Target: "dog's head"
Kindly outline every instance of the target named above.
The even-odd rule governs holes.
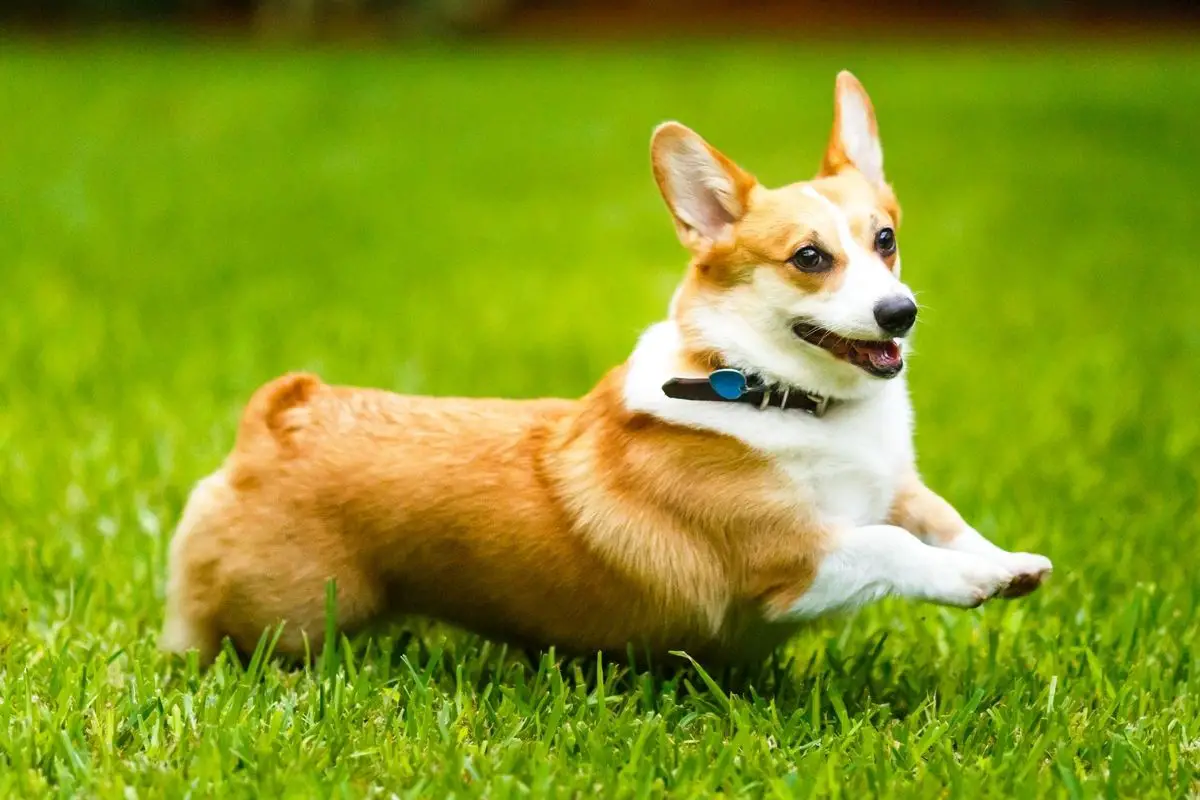
[[[900,279],[900,258],[895,230],[899,222],[899,207],[882,171],[882,152],[872,104],[855,76],[845,71],[837,77],[833,130],[820,172],[814,180],[770,190],[687,127],[670,121],[655,130],[651,146],[654,175],[674,219],[679,236],[694,258],[671,306],[689,352],[710,363],[743,368],[769,379],[835,397],[860,397],[903,370],[902,339],[912,328],[918,310],[911,291]]]

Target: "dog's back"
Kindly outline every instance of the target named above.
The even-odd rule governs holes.
[[[350,630],[386,611],[428,615],[518,642],[554,642],[564,649],[622,649],[637,626],[660,627],[645,620],[651,603],[641,587],[581,536],[578,504],[572,502],[570,462],[590,472],[591,441],[571,441],[581,403],[561,400],[516,401],[409,397],[379,391],[326,386],[310,375],[287,375],[262,387],[248,404],[233,451],[220,471],[200,482],[192,493],[172,544],[164,649],[181,652],[194,647],[210,658],[224,635],[241,649],[252,650],[265,627],[287,620],[278,648],[294,655],[319,645],[324,628],[326,581],[337,579],[339,627]]]

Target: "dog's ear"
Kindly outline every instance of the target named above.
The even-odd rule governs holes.
[[[835,107],[833,128],[820,172],[821,176],[835,175],[848,167],[854,167],[875,186],[881,188],[886,185],[883,169],[883,156],[876,119],[871,101],[862,85],[854,75],[847,71],[842,71],[837,77],[835,89]]]
[[[756,184],[755,178],[707,143],[692,130],[677,122],[666,122],[657,127],[652,136],[651,155],[654,175],[660,190],[674,218],[680,240],[688,248],[697,252],[729,237],[735,224],[746,212],[751,191]]]

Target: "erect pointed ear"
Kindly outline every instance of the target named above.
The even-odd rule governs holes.
[[[674,218],[679,238],[684,245],[695,251],[727,238],[731,233],[733,225],[746,213],[751,191],[756,184],[755,178],[707,143],[692,130],[677,122],[666,122],[657,127],[652,136],[651,149],[653,172],[660,190]]]
[[[873,184],[880,187],[886,184],[883,171],[883,155],[874,111],[869,97],[859,80],[848,71],[841,71],[837,77],[835,92],[835,108],[833,128],[820,173],[824,176],[837,174],[848,166],[854,167]]]

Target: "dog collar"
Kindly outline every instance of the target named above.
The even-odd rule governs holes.
[[[662,385],[662,391],[666,396],[677,399],[703,401],[737,402],[755,405],[761,410],[770,407],[786,410],[800,410],[818,418],[824,416],[833,401],[828,397],[794,387],[767,386],[758,376],[748,375],[737,369],[723,368],[710,373],[707,378],[672,378]]]

